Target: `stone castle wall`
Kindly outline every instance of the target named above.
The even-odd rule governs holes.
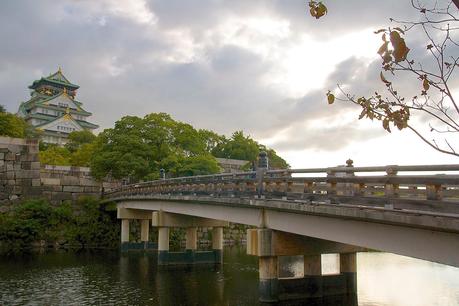
[[[5,137],[0,137],[0,210],[8,210],[10,205],[18,201],[29,198],[45,198],[52,202],[57,204],[67,200],[75,201],[81,196],[87,195],[96,196],[100,196],[103,190],[107,190],[119,186],[120,182],[114,181],[109,181],[99,182],[91,177],[89,168],[83,167],[59,166],[41,165],[39,159],[39,154],[38,141]]]
[[[94,179],[90,174],[90,169],[86,167],[60,166],[42,165],[40,172],[40,179],[44,197],[53,202],[57,203],[68,200],[76,201],[79,197],[84,195],[99,196],[102,194],[103,190],[108,190],[119,186],[120,182],[116,181],[106,181],[100,182]]]

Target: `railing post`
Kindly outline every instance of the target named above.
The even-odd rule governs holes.
[[[385,196],[388,198],[394,198],[399,196],[399,186],[398,184],[390,183],[386,183],[385,186]],[[388,166],[386,169],[386,173],[389,178],[392,177],[396,176],[398,172],[396,168],[398,166]],[[393,201],[388,201],[390,202],[386,203],[385,208],[392,209],[394,208]]]
[[[327,194],[331,195],[335,195],[337,194],[337,190],[336,190],[337,185],[336,181],[330,180],[328,179],[336,176],[336,175],[334,171],[328,170],[327,173]]]
[[[441,189],[442,191],[442,186],[439,184],[427,184],[426,187],[426,196],[427,200],[441,200],[442,198],[442,194]]]
[[[308,194],[313,194],[314,190],[314,182],[304,182],[304,189],[303,193]]]
[[[345,189],[343,193],[343,194],[347,196],[351,196],[354,195],[354,191],[355,191],[353,183],[345,183],[344,185]],[[352,168],[354,167],[353,162],[353,160],[349,158],[350,159],[346,160],[346,168]],[[346,171],[345,173],[345,177],[354,177],[355,175],[355,173]]]
[[[364,196],[365,184],[363,183],[354,183],[353,186],[353,195],[356,196]]]
[[[258,164],[258,168],[256,172],[257,184],[257,192],[258,198],[261,198],[264,192],[263,184],[263,180],[264,176],[267,171],[269,166],[268,163],[268,156],[266,152],[262,150],[259,154]]]

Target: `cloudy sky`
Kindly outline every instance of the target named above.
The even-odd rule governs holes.
[[[152,0],[95,0],[56,1],[17,0],[0,2],[0,103],[15,113],[20,102],[28,99],[28,86],[33,80],[56,71],[59,65],[71,81],[80,85],[78,97],[93,114],[92,121],[104,128],[111,127],[116,120],[125,115],[143,115],[153,112],[167,112],[176,119],[190,123],[196,127],[210,129],[228,135],[240,129],[276,150],[294,167],[334,166],[352,157],[357,165],[457,163],[457,158],[438,153],[424,145],[408,131],[389,134],[380,128],[380,124],[357,119],[360,110],[345,104],[327,106],[325,94],[328,89],[334,89],[337,83],[344,84],[350,92],[365,94],[380,86],[379,76],[380,60],[376,54],[381,39],[372,31],[389,24],[389,16],[404,19],[416,18],[409,1],[328,0],[329,15],[319,20],[310,17],[304,0],[227,0]]]

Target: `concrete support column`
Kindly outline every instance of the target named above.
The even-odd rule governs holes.
[[[343,253],[345,254],[340,254],[340,272],[343,273],[343,272],[356,273],[357,271],[356,253]]]
[[[121,243],[129,242],[129,237],[130,233],[129,224],[130,220],[128,219],[122,219],[121,222]]]
[[[150,220],[146,220],[148,219],[144,220],[140,220],[141,226],[141,241],[144,242],[148,242],[149,240],[149,236]]]
[[[320,254],[318,255],[305,255],[304,258],[304,276],[319,276],[322,274],[321,265],[321,256]]]
[[[167,265],[168,261],[169,253],[169,228],[165,227],[159,227],[158,230],[158,265]]]
[[[317,255],[304,255],[304,279],[307,285],[308,291],[311,297],[319,297],[323,296],[323,279],[321,265],[321,255],[319,254]]]
[[[213,227],[212,234],[212,247],[215,257],[215,263],[222,263],[223,261],[223,227]]]
[[[340,255],[340,273],[344,275],[346,279],[346,288],[347,294],[357,294],[357,266],[356,253],[344,253]]]
[[[278,256],[260,256],[259,259],[259,298],[260,302],[268,302],[270,303],[278,301],[279,288],[278,271]]]
[[[190,227],[186,228],[186,245],[185,250],[186,256],[186,260],[188,264],[192,264],[194,263],[196,259],[197,241],[197,227]]]
[[[196,251],[197,249],[197,227],[189,227],[187,228],[186,229],[186,250],[191,250]]]

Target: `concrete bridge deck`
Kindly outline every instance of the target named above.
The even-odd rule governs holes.
[[[262,168],[257,171],[240,173],[165,179],[122,187],[104,195],[108,201],[116,201],[119,211],[134,211],[155,223],[153,214],[159,212],[179,216],[188,216],[202,220],[217,220],[251,225],[259,229],[255,235],[248,233],[248,253],[260,257],[260,270],[263,261],[268,272],[273,263],[266,259],[284,255],[302,254],[306,257],[326,253],[348,254],[367,249],[373,249],[432,261],[459,267],[459,175],[446,173],[459,170],[459,165],[424,166],[342,167],[311,169],[293,169],[278,171],[268,171]],[[268,240],[263,238],[267,230],[271,231]],[[265,244],[269,246],[270,251],[263,251]]]

